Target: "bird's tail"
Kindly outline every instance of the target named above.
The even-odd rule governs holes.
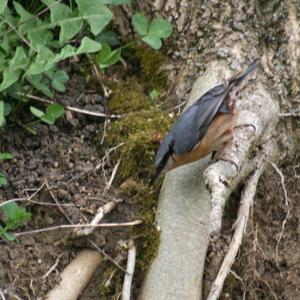
[[[238,85],[249,75],[257,68],[260,62],[260,59],[258,58],[259,59],[255,59],[247,68],[242,74],[237,76],[233,79],[232,78],[232,82],[234,81],[236,86],[237,85]]]

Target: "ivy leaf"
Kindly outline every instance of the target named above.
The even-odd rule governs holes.
[[[62,105],[58,104],[54,103],[56,104],[50,104],[46,109],[46,114],[40,118],[41,120],[50,125],[53,125],[57,119],[63,115],[64,113],[64,108]]]
[[[3,75],[3,79],[0,85],[0,92],[6,89],[10,86],[17,81],[21,73],[21,71],[19,70],[9,71],[11,70],[4,70]]]
[[[1,153],[0,154],[0,161],[3,160],[9,160],[13,158],[13,155],[11,153],[7,152],[3,152]]]
[[[102,4],[97,0],[92,0],[88,1],[84,0],[76,0],[80,14],[84,20],[86,20],[88,24],[89,24],[91,28],[91,32],[95,35],[99,34],[110,21],[112,18],[112,13],[108,7]]]
[[[160,49],[162,45],[161,39],[155,35],[151,35],[149,34],[141,39],[143,40],[143,41],[156,50]]]
[[[10,60],[9,65],[10,71],[12,71],[18,69],[23,69],[28,65],[29,61],[29,60],[25,52],[23,47],[17,47],[16,50],[14,57]]]
[[[107,43],[111,46],[116,46],[120,44],[119,37],[115,32],[109,31],[104,31],[106,32],[102,32],[96,37],[96,41],[102,44],[103,43]]]
[[[83,25],[83,22],[80,17],[76,16],[72,11],[70,7],[64,4],[60,3],[56,3],[56,4],[50,6],[51,16],[51,22],[57,24],[61,27],[59,38],[59,42],[62,44],[66,41],[74,37],[81,29]]]
[[[146,17],[139,13],[135,13],[133,16],[132,21],[132,25],[133,23],[134,29],[140,34],[138,35],[145,36],[147,34],[148,30],[148,22]]]
[[[156,18],[151,22],[149,30],[149,35],[154,35],[161,38],[167,38],[171,35],[172,31],[172,25],[166,20],[162,18]]]
[[[99,51],[101,48],[101,44],[87,37],[84,37],[81,42],[81,44],[77,51],[76,52],[77,55],[84,53],[90,53]]]
[[[46,95],[47,96],[51,98],[53,97],[53,94],[49,88],[47,84],[43,78],[43,77],[40,73],[39,75],[25,76],[26,80],[36,89],[40,91]]]
[[[112,51],[111,52],[111,47],[106,43],[104,43],[101,50],[96,58],[97,63],[99,64],[100,68],[105,68],[109,66],[114,64],[120,60],[121,56],[121,48],[118,48]]]
[[[43,117],[45,114],[44,112],[32,106],[30,106],[30,110],[33,115],[39,118]]]
[[[6,186],[7,184],[7,179],[5,175],[1,172],[0,173],[0,187]]]
[[[69,80],[69,76],[68,75],[65,71],[61,70],[57,70],[53,75],[51,84],[53,88],[57,90],[58,91],[63,92],[65,91],[65,87],[64,83],[65,83]]]
[[[2,13],[6,7],[7,5],[7,0],[0,0],[0,13]]]
[[[3,220],[7,228],[12,229],[16,229],[20,227],[24,221],[29,221],[31,218],[31,213],[27,212],[25,208],[18,206],[15,202],[11,202],[2,206],[3,216],[4,214]]]

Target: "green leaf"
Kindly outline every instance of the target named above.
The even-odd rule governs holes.
[[[6,231],[6,229],[4,229],[0,224],[0,236],[4,239],[8,241],[12,241],[16,240],[16,237],[12,234]]]
[[[148,30],[148,22],[146,17],[139,13],[135,13],[133,16],[132,21],[132,25],[133,23],[134,28],[141,36],[145,36],[147,34]]]
[[[45,113],[42,111],[32,106],[30,106],[30,109],[31,113],[40,119],[41,117],[45,116]]]
[[[151,35],[149,34],[141,39],[143,40],[143,41],[156,50],[160,49],[162,45],[161,39],[155,35]]]
[[[3,152],[1,153],[0,154],[0,161],[3,160],[9,160],[13,158],[13,155],[11,153],[7,152]]]
[[[53,97],[53,93],[52,93],[44,79],[44,75],[43,77],[40,73],[39,75],[25,76],[26,80],[36,89],[40,91],[46,95],[47,96],[51,98]]]
[[[2,13],[6,7],[7,5],[7,0],[0,0],[0,13]]]
[[[15,82],[17,81],[21,73],[21,71],[19,70],[9,71],[11,70],[5,70],[3,73],[3,79],[0,85],[0,92],[6,89],[10,86]]]
[[[99,51],[101,48],[101,44],[87,37],[84,37],[81,42],[81,44],[79,48],[77,49],[76,54],[78,55],[84,53],[91,53]]]
[[[4,215],[3,220],[5,224],[8,229],[16,229],[20,227],[24,221],[29,221],[31,218],[31,213],[27,212],[25,208],[18,206],[15,202],[11,202],[2,206],[3,214]]]
[[[20,23],[22,23],[26,22],[31,19],[34,19],[35,17],[34,15],[30,13],[26,10],[23,7],[19,2],[15,1],[13,1],[13,4],[15,9],[17,13],[20,17]]]
[[[1,172],[0,173],[0,187],[6,186],[7,184],[7,179],[5,175]]]
[[[162,18],[155,18],[151,23],[149,29],[149,35],[154,35],[161,38],[167,38],[171,35],[172,31],[172,25],[166,20]]]
[[[48,45],[53,39],[53,33],[45,28],[38,29],[34,28],[36,29],[31,31],[28,34],[28,38],[33,48],[37,49],[41,46],[39,45]]]
[[[69,76],[68,75],[65,71],[61,70],[57,70],[53,75],[51,84],[54,89],[61,92],[65,91],[65,87],[64,83],[65,83],[69,80]]]
[[[106,6],[102,4],[97,0],[92,0],[88,1],[84,0],[76,0],[80,14],[83,18],[83,19],[87,21],[91,28],[91,32],[95,35],[99,34],[110,21],[112,18],[112,13]]]
[[[62,105],[55,103],[54,104],[50,104],[46,109],[46,116],[50,116],[50,114],[53,118],[57,119],[63,115],[64,113],[64,107]]]
[[[72,11],[70,7],[64,4],[59,3],[55,3],[57,4],[50,6],[51,16],[51,22],[57,24],[61,27],[59,38],[59,42],[62,44],[66,41],[74,37],[81,29],[82,28],[83,22],[80,17],[76,16]]]
[[[111,50],[110,46],[106,43],[105,42],[102,46],[102,48],[98,55],[97,54],[96,60],[100,67],[101,68],[105,68],[109,66],[114,64],[120,60],[121,56],[121,48],[118,48],[112,51]]]
[[[4,107],[4,102],[2,101],[0,101],[0,127],[4,125],[5,123]]]
[[[51,104],[47,107],[46,112],[46,114],[40,118],[41,120],[50,125],[53,125],[57,119],[63,115],[64,113],[64,108],[62,105],[58,104],[54,103],[56,104]]]
[[[115,32],[109,31],[104,31],[106,32],[102,32],[94,39],[98,42],[102,44],[103,43],[107,43],[111,46],[116,46],[120,44],[119,37]]]
[[[18,69],[23,69],[28,65],[29,61],[28,57],[27,56],[23,47],[17,47],[16,50],[14,57],[10,60],[9,65],[10,71],[12,71]]]
[[[39,49],[38,48],[39,51],[34,60],[29,66],[28,70],[26,71],[25,75],[37,75],[49,70],[53,68],[56,62],[55,59],[56,56],[46,47],[41,45]]]

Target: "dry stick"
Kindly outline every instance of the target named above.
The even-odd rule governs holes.
[[[109,181],[106,186],[104,192],[105,194],[111,187],[113,182],[116,175],[116,174],[121,162],[121,159],[119,159],[114,167],[110,178]]]
[[[60,259],[63,254],[62,252],[57,258],[55,262],[49,269],[42,277],[43,280],[45,280],[52,272],[53,271],[55,270],[58,264]]]
[[[136,255],[136,247],[133,240],[131,238],[129,241],[128,247],[129,245],[128,253],[127,266],[126,271],[127,271],[125,275],[124,280],[122,292],[122,300],[130,300],[131,288],[133,277],[135,267]]]
[[[220,269],[218,273],[216,278],[213,283],[207,300],[217,300],[219,297],[222,290],[223,285],[226,278],[234,261],[242,241],[243,235],[245,231],[249,215],[250,208],[252,205],[255,194],[258,181],[264,169],[265,163],[262,163],[261,159],[258,167],[254,174],[249,180],[246,185],[243,193],[241,197],[241,201],[240,206],[238,212],[238,216],[237,220],[234,225],[235,229],[228,251],[225,256]]]
[[[49,206],[57,206],[57,204],[56,203],[52,203],[36,201],[31,198],[33,198],[39,193],[44,186],[45,184],[45,182],[43,182],[43,184],[37,189],[36,189],[34,193],[26,198],[24,197],[20,198],[16,198],[10,199],[1,203],[0,202],[0,207],[1,207],[9,203],[14,202],[18,202],[27,201],[34,204]],[[77,205],[73,204],[60,204],[60,206],[64,206],[73,207]]]
[[[91,224],[67,224],[54,226],[45,228],[37,229],[29,231],[26,231],[13,234],[16,236],[21,236],[31,234],[40,233],[57,230],[62,229],[73,229],[77,228],[94,227],[101,228],[120,227],[124,227],[140,225],[142,222],[142,220],[135,220],[130,222],[116,223],[111,223]]]
[[[114,200],[107,203],[101,207],[97,210],[97,213],[93,219],[90,223],[90,225],[94,225],[99,223],[107,213],[111,212],[116,206],[119,203],[123,201],[123,199],[117,199],[119,200]],[[95,229],[95,227],[91,227],[87,228],[81,229],[76,232],[76,236],[83,236],[90,235]]]
[[[89,115],[98,117],[115,118],[117,119],[121,117],[120,115],[114,115],[116,114],[108,115],[103,113],[90,111],[89,110],[81,109],[70,106],[65,106],[65,109],[76,112]],[[55,102],[47,99],[32,95],[21,93],[18,92],[17,95],[23,96],[33,100],[39,101],[45,103],[51,104],[55,104]]]
[[[72,220],[71,219],[65,212],[62,208],[59,202],[52,191],[50,186],[46,178],[44,178],[45,184],[54,202],[57,204],[58,208],[60,211],[71,224],[72,224]]]
[[[286,216],[282,224],[282,226],[280,234],[276,244],[275,253],[275,260],[277,267],[279,270],[281,278],[282,278],[281,270],[278,261],[278,250],[280,242],[282,238],[285,227],[290,214],[289,201],[287,190],[285,186],[285,181],[284,176],[280,170],[276,165],[276,164],[266,159],[265,160],[269,163],[270,163],[272,167],[273,167],[280,177],[281,181],[281,185],[284,193],[285,204],[286,208]]]
[[[126,273],[126,270],[115,260],[107,254],[106,253],[105,251],[98,247],[96,243],[89,239],[88,238],[88,242],[99,252],[111,262],[122,271],[125,273]]]

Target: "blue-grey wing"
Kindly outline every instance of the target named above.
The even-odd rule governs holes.
[[[161,144],[155,157],[155,165],[158,167],[165,164],[168,158],[172,153],[181,154],[188,153],[196,146],[206,133],[209,125],[221,106],[224,99],[225,86],[222,84],[215,87],[202,96],[192,105],[183,112]]]

